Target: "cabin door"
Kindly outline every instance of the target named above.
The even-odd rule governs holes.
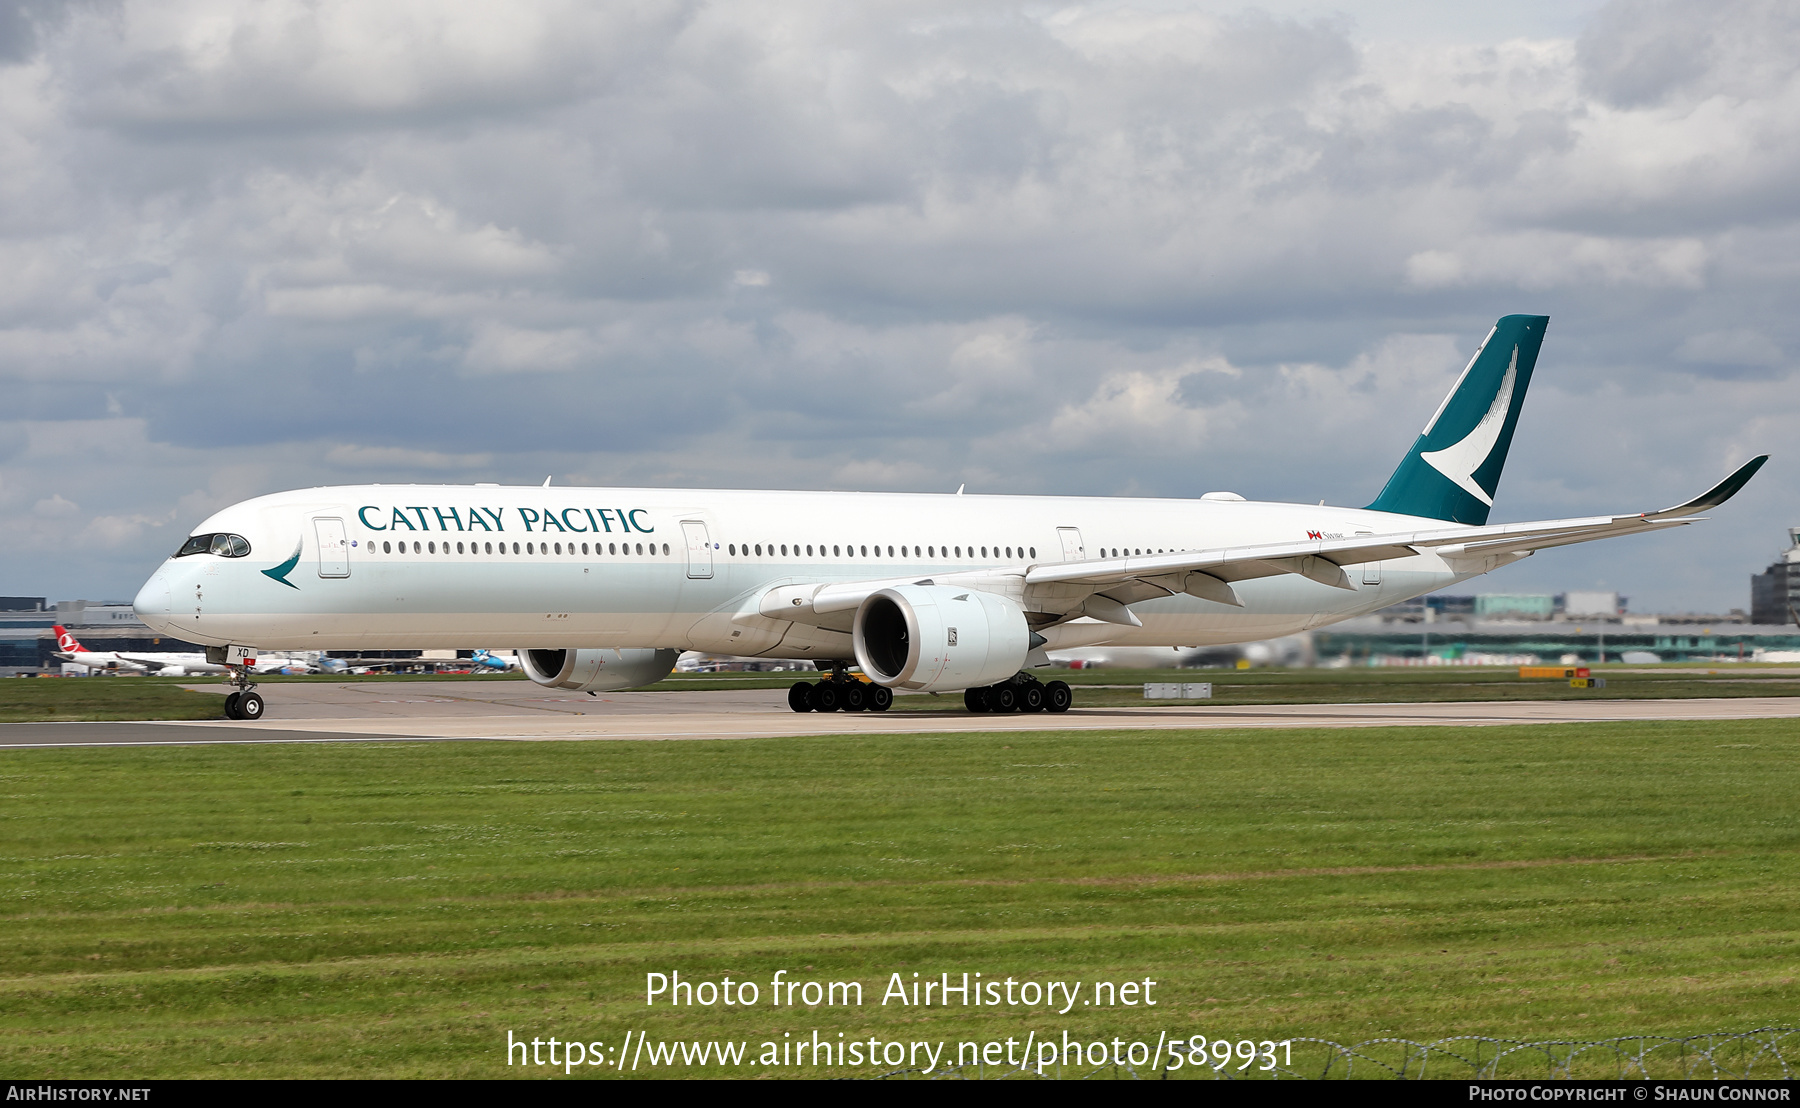
[[[324,578],[345,578],[350,576],[346,530],[343,520],[339,518],[314,518],[314,523],[319,551],[319,577]]]
[[[682,521],[681,525],[686,542],[687,552],[687,576],[691,579],[710,579],[713,575],[713,553],[708,529],[704,521]]]

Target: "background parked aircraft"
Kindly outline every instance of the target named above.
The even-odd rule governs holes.
[[[486,649],[474,651],[471,660],[472,666],[477,670],[505,672],[520,668],[520,663],[515,652],[510,652],[503,655]]]
[[[150,667],[128,661],[116,652],[102,652],[87,650],[64,626],[56,625],[53,629],[57,638],[58,648],[53,655],[62,661],[84,666],[91,670],[137,673],[147,672]]]
[[[58,649],[54,655],[60,660],[85,666],[92,670],[139,673],[167,677],[228,673],[228,666],[208,661],[202,652],[182,652],[92,651],[83,646],[67,628],[57,624],[53,629],[57,637]],[[258,675],[317,672],[318,652],[271,652],[258,658],[251,671]]]

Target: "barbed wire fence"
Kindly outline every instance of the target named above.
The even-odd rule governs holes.
[[[1396,1037],[1374,1038],[1347,1045],[1323,1038],[1297,1037],[1286,1041],[1292,1053],[1267,1070],[1256,1059],[1239,1069],[1237,1057],[1223,1064],[1185,1062],[1177,1069],[1111,1063],[1090,1067],[960,1066],[928,1072],[910,1068],[879,1075],[883,1079],[1109,1079],[1142,1080],[1210,1078],[1226,1080],[1333,1079],[1463,1080],[1532,1079],[1794,1080],[1800,1057],[1791,1063],[1783,1051],[1800,1054],[1800,1027],[1764,1027],[1740,1032],[1718,1032],[1679,1037],[1638,1035],[1591,1040],[1575,1039],[1517,1040],[1475,1035],[1452,1036],[1428,1042]]]

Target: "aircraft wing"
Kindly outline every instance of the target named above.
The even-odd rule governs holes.
[[[1335,588],[1355,589],[1343,567],[1434,552],[1453,562],[1466,561],[1473,566],[1523,556],[1536,550],[1682,526],[1699,521],[1698,513],[1726,502],[1768,460],[1764,454],[1747,463],[1699,497],[1655,512],[1474,527],[1460,526],[1371,535],[1032,565],[1001,566],[951,574],[851,582],[788,584],[768,590],[758,598],[753,615],[848,631],[863,600],[884,588],[910,584],[943,584],[1011,594],[1020,601],[1034,627],[1083,616],[1130,626],[1142,625],[1127,605],[1179,593],[1240,607],[1233,583],[1292,573]]]
[[[328,673],[345,671],[353,668],[367,670],[386,669],[401,665],[417,664],[422,659],[367,659],[359,657],[343,658],[335,658],[322,654],[317,664],[319,671]],[[327,666],[327,662],[335,664]]]
[[[177,663],[151,656],[115,652],[115,656],[121,661],[146,668],[153,671],[158,671],[171,665],[181,665]]]

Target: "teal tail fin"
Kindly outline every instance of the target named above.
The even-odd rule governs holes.
[[[1547,316],[1510,315],[1500,319],[1369,509],[1477,525],[1486,523],[1548,322]]]

